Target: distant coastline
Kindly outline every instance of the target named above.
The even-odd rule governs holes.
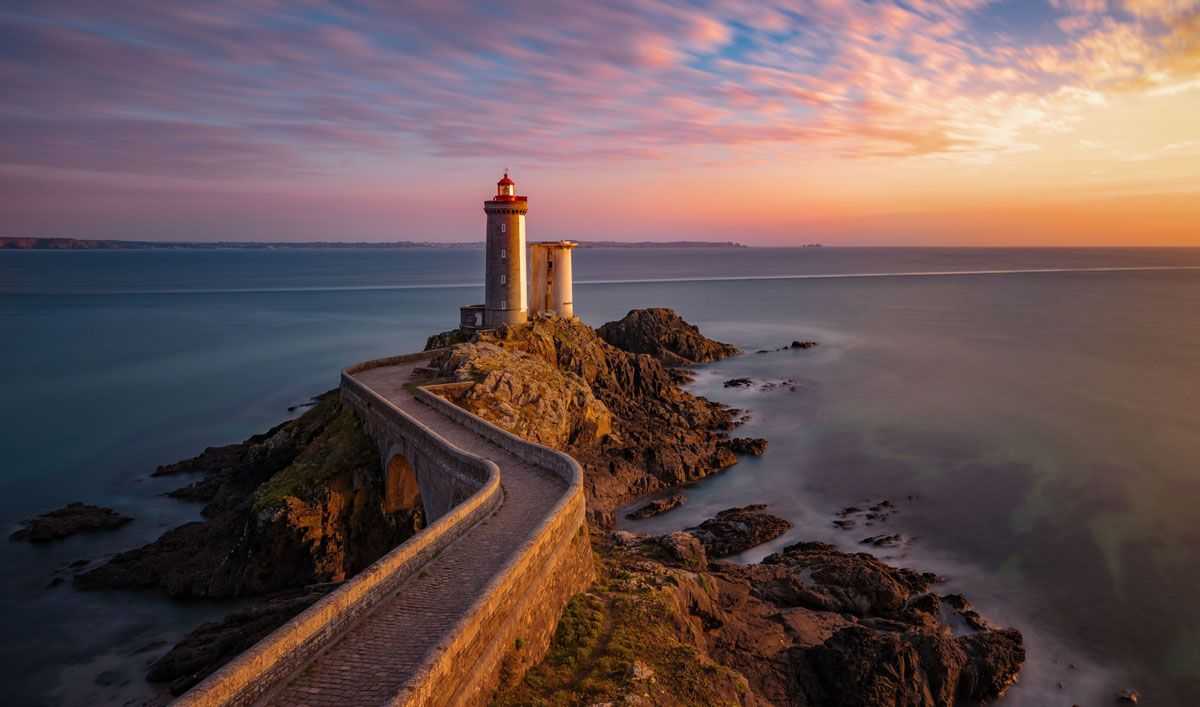
[[[171,249],[399,249],[413,248],[473,249],[482,247],[483,241],[445,243],[405,241],[377,242],[339,242],[325,241],[263,242],[197,241],[175,242],[93,239],[0,237],[0,250],[100,250]],[[629,242],[607,241],[579,241],[579,248],[750,248],[746,245],[731,241],[647,241]]]

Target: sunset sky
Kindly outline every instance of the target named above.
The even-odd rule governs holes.
[[[737,240],[753,244],[936,245],[1200,245],[1200,0],[911,0],[907,2],[674,2],[643,0],[585,3],[508,1],[348,2],[247,0],[217,2],[5,0],[0,18],[0,235],[171,240],[481,240],[484,200],[506,166],[530,201],[530,238]]]

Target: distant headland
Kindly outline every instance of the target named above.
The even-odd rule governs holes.
[[[177,242],[66,238],[0,237],[0,249],[11,250],[122,250],[145,249],[398,249],[416,248],[475,249],[482,248],[482,241],[464,242],[429,242],[407,241],[372,242],[301,241],[293,242],[231,241],[195,241]],[[608,241],[578,241],[579,248],[747,248],[751,246],[731,241],[646,241],[630,242]]]

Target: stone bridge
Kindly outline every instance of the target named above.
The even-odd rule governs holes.
[[[175,704],[191,707],[223,705],[337,705],[473,705],[487,703],[503,676],[519,676],[545,654],[562,608],[570,597],[590,585],[593,573],[580,466],[566,454],[517,438],[436,395],[440,386],[422,386],[414,376],[432,353],[366,362],[342,372],[341,396],[356,411],[379,449],[387,483],[386,503],[399,509],[421,498],[428,526],[186,693]]]

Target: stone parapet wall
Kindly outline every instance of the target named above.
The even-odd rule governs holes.
[[[519,554],[490,581],[488,588],[414,679],[390,704],[407,706],[486,705],[503,678],[517,680],[546,654],[563,608],[572,596],[587,589],[594,579],[593,558],[587,528],[582,469],[576,460],[563,452],[521,439],[436,395],[439,385],[418,389],[415,397],[520,458],[556,474],[567,483],[567,490],[537,528],[532,528]]]
[[[174,704],[186,707],[215,707],[219,705],[251,705],[337,639],[342,630],[366,614],[436,555],[494,511],[502,501],[499,469],[495,463],[462,451],[344,373],[342,392],[344,400],[362,413],[369,403],[370,415],[385,417],[422,436],[424,449],[438,451],[448,467],[455,467],[462,478],[469,479],[476,491],[420,532],[347,581],[340,587],[276,630],[176,700]]]
[[[389,704],[410,706],[485,705],[503,680],[517,680],[546,654],[562,611],[570,598],[590,586],[595,574],[587,528],[582,469],[574,459],[562,452],[518,438],[435,394],[439,386],[413,389],[413,397],[520,459],[560,478],[567,485],[561,499],[532,527],[517,553],[489,580],[485,588]],[[200,683],[175,703],[189,707],[255,704],[315,657],[437,555],[495,511],[503,501],[500,469],[495,463],[458,448],[353,377],[357,373],[380,367],[411,363],[430,357],[429,352],[358,364],[342,373],[341,398],[358,412],[372,438],[383,447],[401,443],[409,460],[446,477],[454,491],[451,507],[433,523]]]

